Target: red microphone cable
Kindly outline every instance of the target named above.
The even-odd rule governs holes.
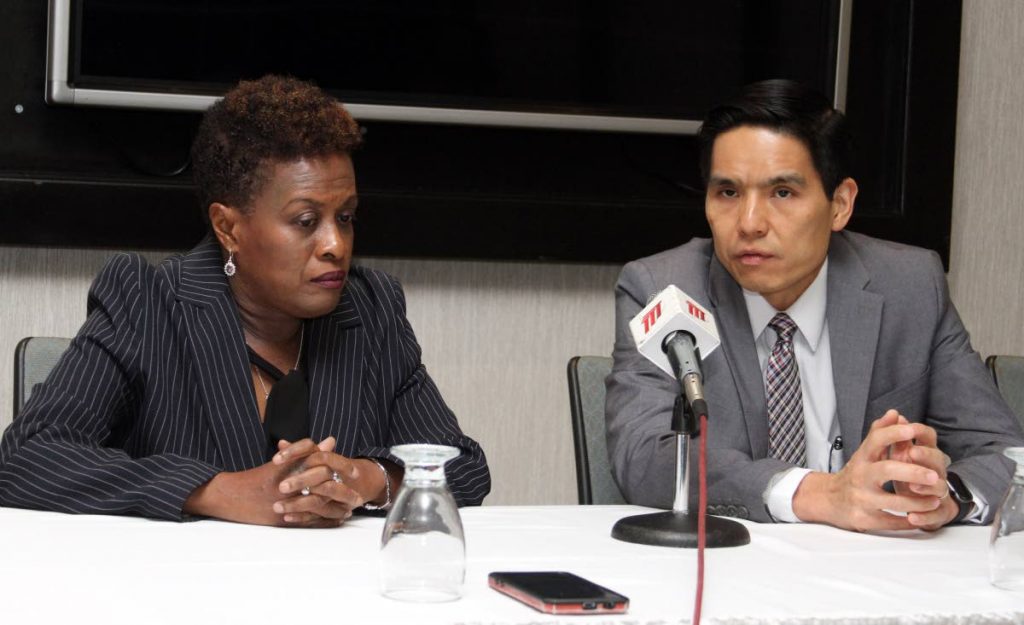
[[[706,511],[707,503],[706,468],[707,414],[700,414],[700,421],[699,472],[698,532],[697,571],[697,580],[692,625],[699,625],[701,618],[704,577],[704,556],[706,541]]]

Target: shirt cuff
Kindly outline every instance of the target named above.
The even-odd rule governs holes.
[[[797,489],[804,478],[812,470],[805,468],[795,467],[778,473],[771,479],[763,497],[769,513],[776,522],[798,523],[802,521],[794,514],[792,505],[793,498]]]

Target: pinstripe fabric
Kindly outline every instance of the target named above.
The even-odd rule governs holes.
[[[77,513],[130,514],[180,520],[184,501],[192,491],[219,472],[250,469],[270,460],[267,445],[259,419],[238,311],[222,274],[219,245],[209,238],[186,255],[169,258],[155,269],[135,254],[116,255],[100,273],[89,292],[88,319],[46,382],[38,386],[26,407],[0,440],[0,504]],[[388,457],[389,446],[412,442],[430,442],[457,446],[464,452],[446,468],[452,494],[460,505],[479,504],[491,487],[484,453],[476,442],[464,435],[420,361],[420,349],[406,317],[404,295],[398,282],[385,273],[353,266],[338,308],[330,315],[306,322],[305,344],[310,386],[310,429],[315,440],[336,436],[338,453],[348,456]]]

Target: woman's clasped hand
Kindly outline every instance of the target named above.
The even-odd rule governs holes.
[[[295,442],[279,441],[277,452],[269,462],[249,470],[219,474],[193,494],[186,503],[185,509],[193,514],[253,524],[299,527],[337,527],[350,517],[355,509],[377,499],[383,499],[388,488],[374,461],[363,458],[348,458],[334,452],[336,442],[333,436],[317,443],[308,438]]]

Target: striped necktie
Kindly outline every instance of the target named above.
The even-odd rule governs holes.
[[[770,456],[798,466],[806,466],[805,432],[801,388],[798,367],[794,356],[793,339],[797,326],[786,313],[777,313],[768,324],[777,334],[777,339],[768,360],[766,380]]]

